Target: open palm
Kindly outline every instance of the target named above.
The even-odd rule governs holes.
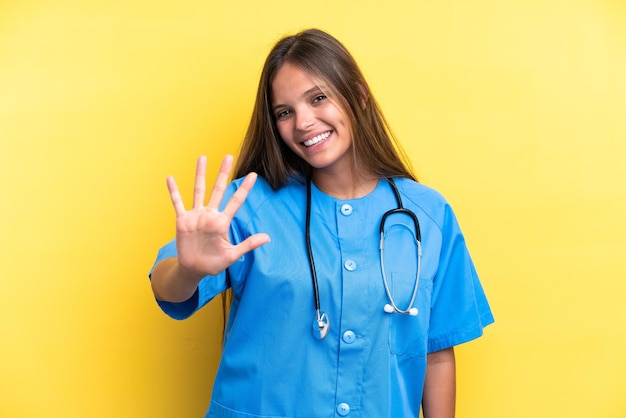
[[[228,182],[229,175],[233,164],[233,159],[232,155],[226,155],[222,162],[219,173],[212,191],[207,205],[204,204],[206,193],[206,170],[207,160],[205,156],[198,157],[194,187],[193,208],[186,210],[174,178],[170,176],[167,180],[167,185],[176,214],[176,241],[179,266],[190,276],[201,277],[220,273],[246,253],[268,242],[269,236],[263,233],[255,234],[236,245],[231,244],[229,236],[229,227],[234,216],[245,200],[256,181],[257,177],[256,173],[251,173],[246,176],[241,185],[224,207],[223,211],[219,210]]]

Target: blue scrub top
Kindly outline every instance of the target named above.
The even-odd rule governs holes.
[[[228,287],[232,287],[234,296],[227,325],[222,356],[207,417],[251,418],[286,417],[294,418],[335,417],[419,417],[427,354],[466,342],[482,335],[483,328],[493,322],[493,317],[453,211],[441,195],[428,187],[408,179],[395,179],[405,207],[413,211],[419,219],[422,241],[421,277],[415,306],[419,311],[418,317],[385,313],[383,307],[388,301],[382,278],[379,245],[379,226],[383,213],[398,206],[388,181],[381,180],[375,190],[360,199],[341,200],[325,194],[312,185],[311,241],[319,285],[321,308],[328,315],[331,324],[328,336],[322,340],[315,339],[312,330],[315,315],[313,291],[305,238],[306,185],[295,180],[276,192],[260,177],[231,224],[231,240],[236,243],[257,232],[268,233],[272,241],[243,257],[220,275],[204,277],[194,297],[183,303],[157,302],[166,313],[177,320],[187,318]],[[414,225],[408,216],[399,214],[390,216],[386,223],[384,262],[390,289],[398,307],[404,309],[409,303],[416,277],[417,263]],[[173,240],[160,250],[156,262],[177,255]],[[241,183],[239,178],[228,187],[225,203]]]

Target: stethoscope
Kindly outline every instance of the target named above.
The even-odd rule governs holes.
[[[384,213],[380,222],[380,240],[379,244],[382,276],[385,290],[389,301],[383,308],[384,312],[402,314],[413,316],[418,316],[418,309],[413,307],[418,291],[421,269],[421,257],[422,253],[421,242],[421,234],[418,219],[414,212],[403,207],[402,201],[398,190],[392,178],[386,178],[394,193],[397,203],[397,208],[388,211]],[[416,242],[417,262],[417,272],[412,295],[409,303],[406,309],[400,309],[395,302],[390,290],[384,266],[384,236],[385,222],[389,216],[395,214],[403,214],[407,215],[412,219],[415,229],[414,237]],[[319,289],[310,238],[311,189],[311,179],[307,180],[307,191],[306,224],[305,228],[306,242],[314,294],[315,315],[313,323],[313,334],[318,339],[322,339],[327,336],[330,326],[330,321],[326,313],[321,311],[320,304]],[[400,225],[410,230],[410,228],[403,224],[398,224]]]

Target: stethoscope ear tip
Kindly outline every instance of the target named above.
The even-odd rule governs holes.
[[[402,311],[395,308],[390,304],[388,303],[384,305],[384,312],[391,314],[391,313],[408,314],[411,316],[417,316],[418,314],[418,309],[414,307],[411,308],[407,311]]]

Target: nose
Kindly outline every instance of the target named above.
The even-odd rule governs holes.
[[[311,126],[313,126],[315,122],[315,118],[314,113],[310,108],[304,106],[296,112],[296,128],[299,130],[304,131],[308,130]]]

